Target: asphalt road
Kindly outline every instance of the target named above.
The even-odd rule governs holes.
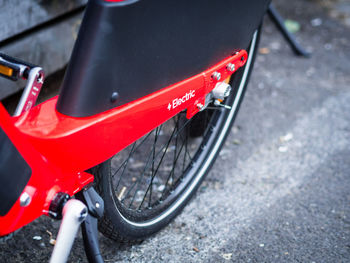
[[[314,53],[310,60],[294,56],[274,26],[267,19],[261,41],[264,53],[258,56],[249,88],[234,127],[214,167],[196,196],[179,217],[161,232],[140,244],[121,247],[102,237],[101,244],[107,262],[350,262],[350,59],[350,28],[343,16],[337,16],[334,10],[329,10],[316,1],[291,1],[284,0],[276,3],[284,17],[300,22],[301,28],[297,34],[299,41]],[[42,218],[19,232],[8,244],[0,246],[0,256],[2,262],[30,262],[47,261],[52,248],[46,230],[57,233],[57,223],[47,218]],[[85,262],[80,236],[70,257],[71,262]],[[40,236],[42,240],[34,240],[33,236]]]

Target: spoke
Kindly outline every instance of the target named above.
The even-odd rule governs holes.
[[[146,170],[146,167],[145,167],[139,179],[135,182],[134,183],[128,191],[123,200],[122,201],[126,200],[129,195],[133,189],[136,185],[138,186],[143,178]],[[158,127],[157,128],[155,131],[155,137],[159,137],[158,136],[162,128],[162,125]],[[136,188],[136,189],[131,202],[130,201],[129,208],[130,208],[133,202],[138,191],[138,188]],[[148,158],[147,162],[148,164],[150,160],[152,155],[150,154]],[[151,152],[153,151],[153,150],[156,146],[154,143]]]
[[[183,161],[182,172],[182,176],[185,170],[186,156],[187,149],[188,137],[188,133],[186,130],[185,141],[185,152]]]
[[[171,175],[172,183],[174,182],[175,166],[176,166],[177,158],[178,158],[177,155],[178,140],[178,136],[176,136],[175,141],[175,146],[174,155],[172,171],[170,174]],[[176,124],[175,128],[178,129],[178,125],[179,117],[178,120],[176,123]],[[170,178],[168,178],[166,182],[165,186],[167,185]],[[180,151],[181,153],[181,150]]]
[[[210,119],[209,114],[209,110],[206,110],[205,113],[205,119],[204,117],[205,121],[205,126],[203,127],[207,127],[208,124]],[[205,130],[203,136],[204,136],[206,132]]]
[[[214,126],[210,124],[212,119],[212,114],[208,114],[210,113],[207,111],[206,112],[205,125],[207,126],[206,130],[203,136],[204,138],[207,134],[207,132],[209,132],[211,127],[215,127]],[[180,180],[182,180],[184,176],[184,170],[181,175],[173,184],[173,185],[177,185],[178,184]],[[193,160],[193,159],[188,150],[187,153],[186,153],[190,159],[190,164]],[[202,148],[204,144],[203,140],[200,145],[197,147],[199,147],[198,149]]]
[[[161,199],[162,199],[168,184],[168,183],[171,177],[172,181],[172,186],[174,181],[174,177],[176,166],[176,164],[178,159],[181,154],[184,144],[181,145],[180,149],[178,154],[177,155],[178,149],[178,140],[179,136],[176,136],[175,140],[175,144],[174,157],[173,162],[172,169],[164,185],[165,186],[162,192]],[[179,123],[179,117],[177,121],[175,124],[175,128],[178,129]],[[181,133],[180,136],[181,138]]]
[[[157,173],[160,166],[163,161],[164,158],[166,154],[171,141],[175,133],[175,129],[174,129],[166,145],[165,150],[163,150],[163,153],[160,160],[158,164],[155,172],[151,179],[151,183],[149,184],[143,199],[138,209],[140,209],[150,188],[153,183],[153,180],[156,174]],[[152,163],[154,163],[155,159],[154,158]]]
[[[133,152],[130,152],[131,155],[139,149],[139,148],[147,139],[152,133],[153,132],[149,132],[146,136],[138,145],[134,150]],[[128,162],[128,159],[124,161],[114,173],[112,176],[113,179],[118,172],[125,164],[126,163]]]
[[[185,154],[187,154],[190,160],[190,163],[193,159],[189,151],[188,150],[188,139],[186,139]]]
[[[174,173],[175,169],[176,166],[174,165],[167,179],[165,184],[165,188],[163,189],[162,194],[160,199],[162,199],[164,195],[166,188],[166,186],[172,174]],[[182,144],[180,148],[179,152],[175,159],[175,163],[176,163],[180,156],[183,148],[185,144],[186,143],[182,143]]]
[[[151,206],[152,192],[153,181],[154,175],[155,174],[154,171],[154,162],[152,162],[152,174],[151,185],[149,198],[149,202],[148,206],[150,207]],[[155,160],[155,148],[157,147],[153,147],[153,160]],[[154,143],[154,145],[156,145],[158,137],[159,136],[155,136]],[[142,200],[142,204],[143,202],[145,200]],[[145,195],[146,197],[146,194]]]
[[[175,140],[175,149],[173,165],[172,169],[164,185],[165,186],[162,192],[162,197],[164,192],[164,191],[169,180],[171,175],[175,174],[174,173],[176,163],[179,156],[176,156],[177,149],[177,145],[178,137],[176,133]],[[152,177],[151,182],[147,189],[145,196],[147,195],[147,191],[149,190],[150,191],[150,195],[148,207],[151,207],[151,200],[152,186],[153,180],[156,174],[157,173],[153,174],[152,173]],[[173,137],[173,133],[170,139],[169,138],[168,144],[163,154],[162,158],[157,167],[156,172],[157,172],[161,164],[162,160],[165,155],[167,151],[168,146],[174,136]],[[180,117],[177,117],[177,121],[175,121],[175,118],[173,118],[175,123],[174,124],[175,126],[173,132],[177,130],[178,130],[179,122]],[[139,207],[139,209],[141,208],[144,201],[143,199]],[[182,146],[181,148],[180,152],[181,154]]]
[[[150,154],[142,173],[140,177],[131,187],[128,191],[124,198],[120,201],[122,202],[125,201],[132,191],[135,186],[140,184],[141,181],[146,171],[153,162],[155,162],[155,161],[159,155],[163,152],[163,156],[165,154],[169,146],[169,144],[171,140],[174,136],[178,136],[188,124],[191,120],[192,119],[190,119],[186,121],[182,127],[176,131],[175,129],[173,131],[167,144],[166,144],[162,147],[159,150],[156,154],[152,162],[150,157],[153,156]],[[138,191],[135,191],[135,192],[129,205],[129,209],[131,207],[133,203],[135,198]]]
[[[190,158],[192,162],[192,157],[190,155],[187,150],[188,135],[188,131],[186,129],[185,132],[185,137],[184,139],[181,132],[180,135],[181,140],[185,142],[186,143],[185,148],[184,159],[182,167],[182,173],[183,173],[185,169],[186,153]],[[183,125],[185,126],[181,128],[181,130],[185,128],[184,127],[188,124],[188,120],[185,125]]]
[[[116,192],[118,188],[122,178],[123,178],[123,176],[125,173],[126,168],[129,161],[131,157],[134,152],[135,147],[136,145],[136,141],[133,145],[128,157],[122,166],[123,166],[123,169],[121,175],[119,179],[116,188],[115,186],[115,190]]]

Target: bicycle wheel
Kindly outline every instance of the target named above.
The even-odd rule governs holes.
[[[105,202],[105,214],[99,222],[99,229],[105,236],[118,241],[129,241],[142,239],[158,231],[167,224],[179,213],[194,194],[204,177],[211,167],[227,136],[240,106],[254,62],[260,34],[260,28],[255,32],[248,50],[248,59],[246,65],[232,76],[230,82],[232,89],[231,95],[225,99],[224,104],[231,106],[231,110],[210,105],[203,111],[197,114],[192,119],[187,120],[184,112],[182,112],[132,144],[111,159],[93,169],[96,180],[96,187]]]

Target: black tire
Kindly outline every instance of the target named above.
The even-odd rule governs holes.
[[[211,105],[206,109],[187,122],[181,113],[136,142],[111,159],[93,169],[96,180],[96,188],[104,200],[105,204],[105,212],[103,217],[99,222],[99,230],[106,236],[120,242],[140,240],[158,231],[169,223],[180,212],[196,191],[215,160],[229,132],[237,113],[245,92],[249,77],[253,67],[260,35],[260,29],[254,34],[248,51],[249,55],[246,65],[235,73],[230,81],[233,90],[223,103],[233,108],[229,110]],[[171,143],[175,144],[173,148],[168,148]],[[172,162],[171,170],[167,165]],[[148,147],[148,151],[142,149]],[[183,159],[182,163],[178,159]],[[143,198],[138,196],[143,194]]]

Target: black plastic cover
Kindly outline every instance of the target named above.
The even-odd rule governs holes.
[[[61,113],[72,116],[81,117],[93,115],[131,101],[197,74],[230,55],[236,50],[246,48],[254,32],[261,22],[262,18],[268,7],[270,0],[170,0],[129,0],[115,3],[98,0],[91,0],[88,4],[71,60],[65,77],[59,98],[57,108]],[[115,101],[117,92],[119,96]]]
[[[31,176],[31,169],[18,151],[2,129],[0,127],[0,216],[5,216],[9,211],[19,197],[29,180]]]

